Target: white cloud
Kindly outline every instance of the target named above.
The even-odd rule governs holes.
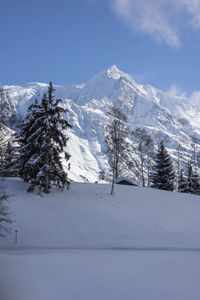
[[[174,5],[177,6],[180,11],[183,10],[181,11],[185,10],[185,12],[187,12],[189,20],[187,24],[194,28],[196,29],[200,29],[200,0],[177,0],[175,1],[171,0]]]
[[[200,105],[200,91],[194,91],[191,96],[190,99],[191,97],[192,101],[198,105]]]
[[[175,84],[173,84],[168,91],[169,94],[172,95],[183,97],[186,97],[186,93],[184,92],[182,88]]]
[[[188,95],[181,87],[176,84],[173,84],[167,92],[172,95],[178,96],[180,97],[184,97],[190,99],[191,99],[192,102],[198,105],[200,105],[200,90],[195,91],[190,94],[192,95]]]
[[[162,41],[171,46],[176,47],[180,47],[180,26],[186,26],[200,30],[200,0],[110,0],[114,10],[119,16],[122,20],[129,24],[134,32],[142,32],[153,37],[155,40]]]

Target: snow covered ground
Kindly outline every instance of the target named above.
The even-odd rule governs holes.
[[[15,214],[15,221],[12,225],[13,232],[6,239],[0,240],[0,282],[1,300],[80,300],[115,300],[119,299],[154,300],[200,300],[199,280],[200,276],[200,197],[196,196],[155,190],[146,188],[116,185],[114,197],[110,195],[110,184],[90,184],[72,183],[70,190],[62,192],[56,191],[42,197],[36,194],[28,194],[25,189],[27,185],[18,179],[8,179],[7,185],[10,196],[10,208]],[[15,229],[18,229],[18,242],[15,246]]]
[[[168,251],[139,251],[117,250],[35,250],[33,251],[18,251],[1,253],[0,258],[1,268],[0,277],[1,299],[4,300],[111,300],[131,300],[135,299],[140,300],[199,300],[200,296],[200,288],[199,284],[200,272],[200,252]]]

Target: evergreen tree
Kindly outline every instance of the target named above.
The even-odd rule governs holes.
[[[0,136],[0,177],[6,177],[10,176],[10,173],[7,164],[8,151],[9,151],[11,146],[12,141],[11,136],[10,138],[11,133],[9,129],[6,125],[2,124],[1,123]]]
[[[68,140],[68,138],[64,135],[63,131],[71,127],[71,126],[62,116],[66,111],[58,104],[63,100],[59,99],[54,101],[54,88],[51,82],[49,85],[47,94],[44,94],[40,105],[37,101],[29,107],[27,116],[23,121],[20,127],[20,131],[17,138],[20,145],[19,170],[19,175],[26,181],[32,183],[27,191],[32,192],[37,185],[40,190],[46,193],[50,191],[52,184],[60,188],[69,187],[69,180],[65,171],[64,171],[61,159],[61,153],[63,153],[66,161],[71,157],[64,149]]]
[[[178,192],[182,192],[182,193],[186,192],[187,188],[187,180],[183,173],[183,172],[182,168],[179,169],[178,184]]]
[[[182,186],[181,192],[195,194],[200,194],[200,185],[198,175],[197,175],[193,172],[192,165],[191,161],[189,161],[187,167],[187,176],[185,180],[184,181],[183,188]]]
[[[18,151],[18,147],[14,145],[15,144],[10,141],[9,140],[6,147],[6,151],[4,161],[4,165],[6,177],[12,177],[17,176],[17,167],[18,155],[19,155]]]
[[[152,173],[151,178],[152,176],[152,187],[164,190],[174,191],[174,181],[175,175],[171,159],[167,151],[164,146],[162,140],[158,148],[158,150],[156,155],[155,164]]]
[[[6,192],[4,184],[2,178],[0,181],[0,237],[5,237],[10,231],[9,224],[11,224],[13,222],[11,218],[11,214],[9,210],[7,201],[8,197],[7,193]]]
[[[144,171],[144,160],[143,145],[141,141],[139,144],[138,150],[139,149],[140,154],[141,168],[141,173],[142,185],[144,188],[145,184]]]
[[[1,145],[0,148],[0,177],[5,177],[5,145]]]
[[[181,154],[180,152],[181,146],[179,142],[177,149],[177,165],[176,180],[176,187],[179,192],[179,186],[182,181],[183,177],[183,173],[181,168],[180,165],[180,158]]]
[[[7,91],[2,87],[0,87],[0,131],[2,128],[2,126],[6,124],[9,119],[9,122],[13,120],[15,115],[13,111],[14,107],[14,106],[11,100]]]
[[[99,173],[99,180],[105,180],[105,170],[101,170]]]
[[[40,129],[41,124],[40,120],[42,116],[45,118],[47,117],[42,109],[42,105],[38,103],[36,99],[34,104],[31,104],[28,109],[26,117],[22,121],[19,127],[19,131],[16,135],[16,141],[19,145],[19,157],[17,165],[18,175],[26,182],[31,182],[31,180],[37,176],[38,168],[35,168],[35,165],[30,163],[33,159],[33,157],[38,157],[39,150],[41,145],[37,143],[37,139],[33,139],[40,133]],[[43,97],[46,97],[45,93]]]

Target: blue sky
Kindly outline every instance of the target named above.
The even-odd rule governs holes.
[[[138,83],[150,84],[156,87],[173,93],[193,97],[197,102],[200,94],[200,0],[83,0],[34,0],[8,0],[1,3],[0,33],[1,40],[0,53],[0,64],[1,68],[0,79],[0,84],[21,84],[32,81],[47,82],[51,81],[55,84],[77,84],[85,82],[95,74],[115,64],[119,69],[130,74]]]

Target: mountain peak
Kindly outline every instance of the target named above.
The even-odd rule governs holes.
[[[123,76],[124,74],[124,73],[118,69],[116,65],[114,65],[112,66],[106,70],[106,72],[109,78],[115,79],[116,80]]]
[[[105,72],[108,77],[108,78],[112,79],[117,80],[121,78],[126,78],[126,80],[133,82],[135,81],[131,78],[131,76],[126,73],[122,72],[116,65],[114,65],[112,66],[105,71]]]

